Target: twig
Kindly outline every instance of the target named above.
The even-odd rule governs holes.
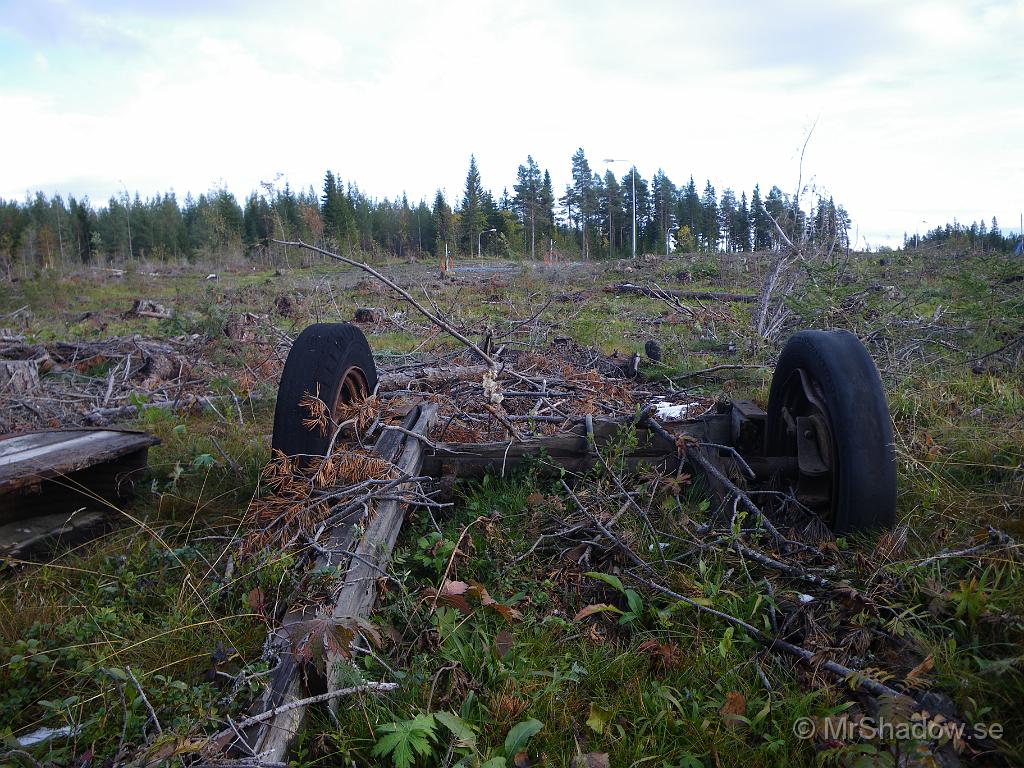
[[[965,557],[996,546],[1011,546],[1015,543],[1010,536],[1003,532],[989,526],[988,531],[988,539],[980,544],[960,550],[940,552],[917,563],[918,567],[926,566],[941,559]]]
[[[372,267],[364,263],[300,241],[284,241],[276,240],[271,241],[285,246],[293,246],[306,249],[337,260],[366,272],[382,282],[397,293],[430,321],[448,333],[466,346],[493,368],[497,367],[496,362],[475,343],[461,333],[453,326],[438,315],[428,310],[402,287]]]
[[[769,366],[756,364],[719,364],[712,367],[675,375],[678,378],[689,378],[724,370],[757,369],[764,369]]]
[[[370,682],[361,685],[332,691],[302,699],[289,702],[252,716],[246,718],[234,724],[236,729],[244,729],[271,719],[280,714],[296,708],[305,707],[328,701],[335,698],[365,692],[383,692],[395,690],[399,687],[397,683],[385,682]],[[228,728],[221,731],[209,740],[213,741],[232,732],[232,729]]]
[[[651,588],[688,605],[699,611],[715,616],[743,630],[771,650],[780,651],[796,657],[811,666],[823,669],[839,679],[852,681],[859,688],[875,696],[887,696],[896,699],[908,699],[908,696],[867,676],[862,672],[830,660],[823,660],[818,664],[818,655],[809,650],[772,636],[743,620],[731,615],[703,605],[668,588],[630,572],[629,577]]]
[[[148,711],[149,715],[152,720],[157,732],[162,734],[162,729],[154,709],[146,696],[142,687],[135,675],[130,666],[126,666],[126,672],[132,682],[138,691],[142,700]]]

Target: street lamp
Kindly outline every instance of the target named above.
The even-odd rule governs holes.
[[[478,236],[478,257],[482,257],[482,235],[486,233],[493,232],[497,232],[496,228],[493,228],[480,232]]]
[[[119,179],[119,181],[124,189],[126,214],[128,245],[128,260],[131,261],[132,257],[132,242],[130,224],[130,207],[131,203],[129,194],[126,186],[123,181]]]
[[[632,232],[632,257],[636,259],[636,197],[635,178],[636,174],[634,165],[631,170],[632,194],[633,211]],[[606,158],[602,161],[607,164],[618,162],[630,162],[626,160],[610,158]]]

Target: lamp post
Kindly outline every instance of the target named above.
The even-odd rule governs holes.
[[[126,214],[127,233],[128,243],[128,260],[132,261],[132,244],[130,224],[130,209],[131,203],[129,194],[126,186],[123,181],[119,180],[124,189]]]
[[[479,233],[478,238],[478,257],[482,257],[482,235],[486,233],[493,232],[497,232],[496,228],[490,228],[492,229],[485,230]]]
[[[631,169],[632,195],[633,210],[632,229],[632,257],[636,259],[636,211],[635,164]],[[626,160],[610,158],[606,158],[602,161],[607,164],[618,162],[630,162]]]

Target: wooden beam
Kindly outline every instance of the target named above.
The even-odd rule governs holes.
[[[553,470],[560,468],[575,472],[584,471],[594,466],[596,459],[587,438],[586,423],[582,420],[569,430],[555,435],[515,441],[484,443],[441,443],[429,449],[422,465],[422,473],[433,476],[480,477],[488,473],[499,474],[528,460],[535,461],[539,467],[549,466]],[[636,426],[636,443],[625,459],[632,468],[642,462],[653,465],[676,455],[676,446],[673,442],[642,426]],[[674,436],[688,436],[698,441],[728,443],[731,420],[728,415],[714,414],[699,419],[669,425]],[[634,417],[615,419],[596,419],[592,421],[595,447],[603,448],[619,434],[620,430],[634,422]]]
[[[313,568],[348,565],[345,579],[331,612],[334,617],[369,616],[376,596],[376,581],[393,548],[404,518],[404,507],[399,502],[387,500],[378,505],[353,558],[350,551],[360,518],[356,513],[335,525],[321,544],[322,550]],[[269,640],[279,657],[279,662],[266,693],[254,704],[253,713],[259,714],[305,698],[303,667],[293,652],[293,631],[296,624],[312,618],[310,608],[291,608]],[[284,762],[291,744],[306,716],[306,707],[300,706],[280,712],[245,733],[246,753],[255,753],[268,762]],[[414,476],[419,473],[424,444],[416,438],[398,430],[386,429],[375,445],[375,453],[394,464],[404,473]],[[401,426],[409,432],[425,436],[436,421],[438,405],[426,402],[410,412]],[[333,677],[330,673],[338,659],[329,658],[327,686],[333,691]]]

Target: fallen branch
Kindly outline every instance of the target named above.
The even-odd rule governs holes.
[[[341,697],[358,693],[369,692],[383,692],[395,690],[399,687],[397,683],[381,682],[370,682],[357,686],[329,691],[325,693],[286,703],[256,715],[250,716],[234,724],[235,729],[243,729],[267,721],[285,712],[299,708],[303,708]],[[232,729],[225,729],[211,738],[211,742],[232,733]]]
[[[462,334],[453,326],[438,315],[428,310],[403,288],[392,280],[367,264],[300,241],[289,241],[273,240],[272,242],[286,246],[292,246],[306,249],[357,268],[371,275],[399,294],[402,298],[433,323],[466,346],[487,363],[490,368],[496,369],[498,364],[474,342]]]
[[[767,648],[794,656],[815,669],[823,669],[839,679],[854,682],[857,688],[877,697],[886,696],[895,699],[911,700],[909,696],[869,677],[862,672],[830,660],[820,660],[818,655],[809,650],[768,634],[739,618],[703,605],[696,601],[654,582],[630,572],[629,577],[646,586],[694,608],[699,611],[712,615],[742,629]]]
[[[605,290],[619,294],[637,294],[659,299],[670,298],[680,299],[684,298],[691,299],[709,301],[755,303],[759,298],[755,295],[705,291],[677,291],[639,286],[628,283],[614,285]]]
[[[730,364],[721,364],[707,368],[680,374],[675,374],[673,378],[679,378],[684,379],[712,373],[724,370],[764,369],[770,366],[762,365]]]

